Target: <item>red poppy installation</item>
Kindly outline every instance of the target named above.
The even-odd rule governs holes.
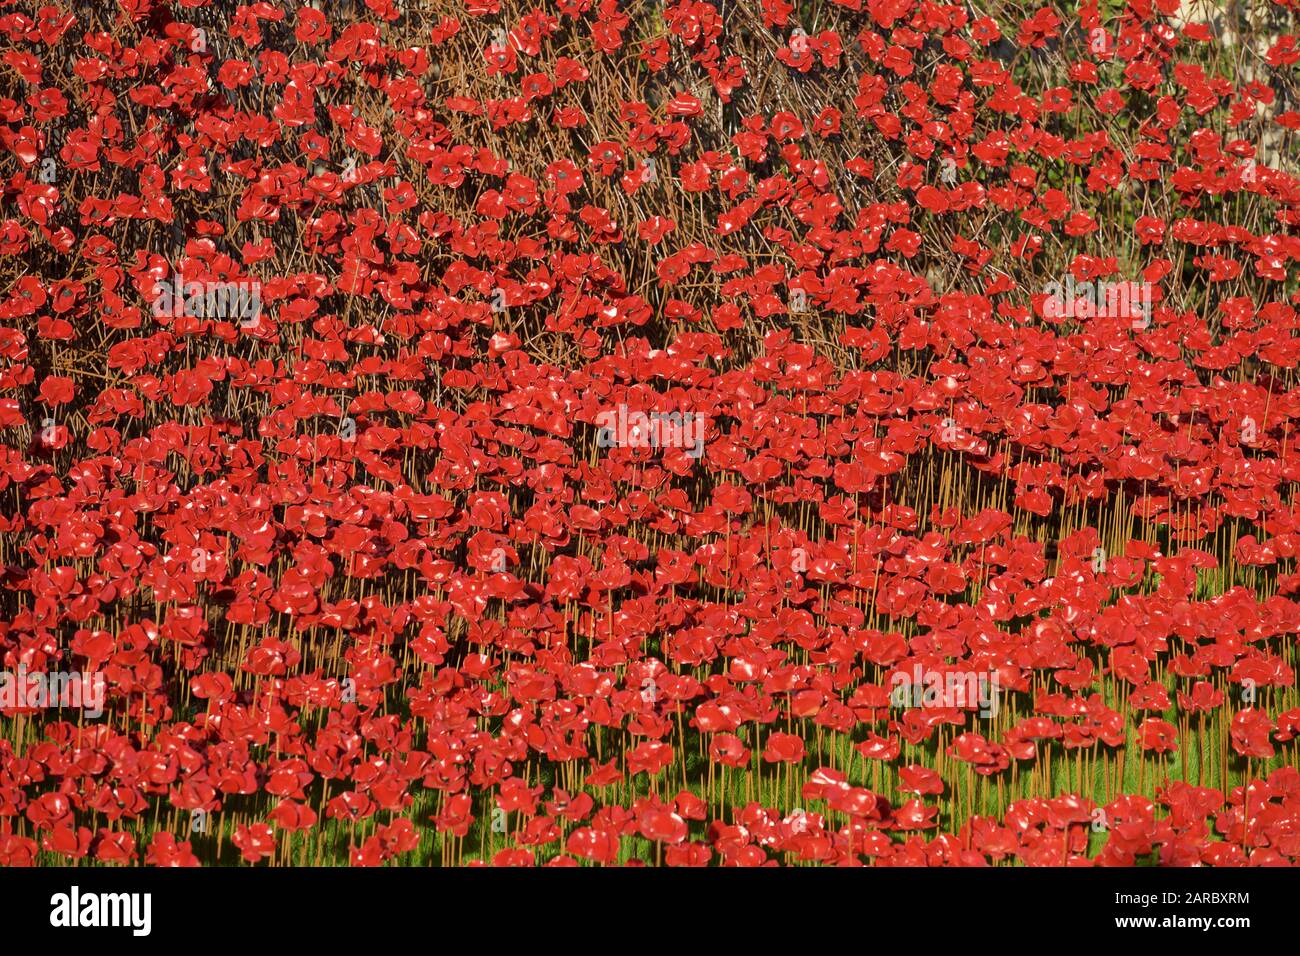
[[[1300,233],[1300,3],[962,4],[926,1],[430,0],[54,3],[0,7],[0,865],[1173,865],[1283,865],[1299,858],[1300,400]]]

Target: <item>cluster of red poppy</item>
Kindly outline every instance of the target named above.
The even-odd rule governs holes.
[[[0,274],[0,670],[103,674],[104,716],[0,700],[0,863],[547,863],[984,865],[1289,864],[1300,860],[1297,659],[1300,529],[1300,312],[1291,263],[1300,260],[1296,0],[1262,3],[1260,23],[1197,19],[1175,0],[1129,0],[1127,6],[1003,4],[996,16],[933,0],[836,0],[805,12],[786,0],[437,0],[119,1],[118,5],[0,9]],[[700,421],[700,447],[632,434],[605,421]],[[214,287],[256,288],[253,315],[212,308]],[[205,292],[184,308],[151,308],[163,284]],[[929,696],[921,675],[971,692]]]

